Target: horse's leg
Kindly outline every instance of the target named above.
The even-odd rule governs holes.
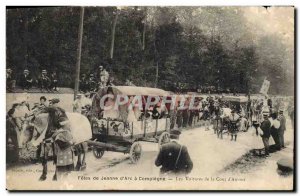
[[[85,160],[86,154],[86,150],[84,149],[87,149],[83,147],[83,153],[82,166],[82,170],[85,170],[86,168],[86,164]]]
[[[82,165],[81,158],[81,149],[79,148],[81,148],[80,144],[79,144],[75,146],[75,150],[77,151],[77,162],[75,167],[75,171],[79,171]]]
[[[75,169],[77,171],[79,171],[81,167],[82,163],[81,162],[81,152],[78,151],[77,154],[77,163]]]
[[[43,158],[42,163],[43,169],[42,174],[39,179],[41,181],[42,181],[46,180],[47,176],[47,159],[45,158]]]
[[[81,151],[80,152],[80,159],[78,157],[78,160],[80,160],[81,168],[80,166],[80,170],[85,170],[86,169],[86,165],[85,158],[86,153],[85,149],[86,149],[84,145],[86,145],[86,143],[81,143],[83,144],[80,144]],[[82,154],[82,158],[81,160],[81,156]]]

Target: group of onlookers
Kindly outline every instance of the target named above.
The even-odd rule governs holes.
[[[13,74],[13,70],[7,67],[6,72],[6,87],[7,91],[12,92],[13,92],[17,85],[18,86],[22,88],[22,89],[26,91],[30,89],[34,86],[38,87],[42,91],[46,91],[50,92],[53,91],[57,91],[58,79],[57,73],[54,71],[49,76],[46,69],[42,70],[40,76],[36,79],[33,78],[29,70],[28,69],[24,69],[23,73],[20,75],[14,76]]]
[[[114,78],[112,76],[111,78],[109,74],[104,67],[101,65],[100,65],[97,71],[94,71],[89,74],[83,73],[80,78],[80,83],[79,88],[81,92],[85,93],[90,92],[94,92],[98,90],[99,88],[107,86],[111,86],[113,82]]]

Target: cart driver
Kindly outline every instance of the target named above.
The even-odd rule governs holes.
[[[170,130],[170,134],[171,142],[162,145],[159,153],[156,159],[155,164],[158,168],[159,167],[161,166],[160,170],[160,174],[165,175],[186,175],[190,173],[193,167],[193,163],[190,157],[186,146],[182,145],[178,142],[179,136],[181,133],[181,131],[175,129],[171,131]]]

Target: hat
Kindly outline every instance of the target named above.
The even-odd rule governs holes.
[[[47,100],[45,96],[41,96],[40,99],[40,100],[43,99],[46,101]]]
[[[262,114],[263,112],[263,116],[268,116],[269,115],[269,111],[267,110],[263,110]]]
[[[24,73],[29,73],[29,71],[30,70],[26,69],[25,68]]]
[[[179,139],[179,135],[181,134],[181,131],[175,127],[174,128],[174,129],[170,131],[170,139]]]
[[[42,73],[47,73],[47,71],[46,70],[42,70]]]
[[[54,99],[49,100],[52,104],[59,103],[61,101],[57,98],[52,98]]]

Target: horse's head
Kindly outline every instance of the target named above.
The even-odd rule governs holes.
[[[44,113],[40,114],[39,114],[33,117],[27,118],[25,118],[22,124],[23,142],[25,144],[31,141],[37,140],[37,139],[41,134],[44,130],[45,132],[48,126],[48,114]]]

